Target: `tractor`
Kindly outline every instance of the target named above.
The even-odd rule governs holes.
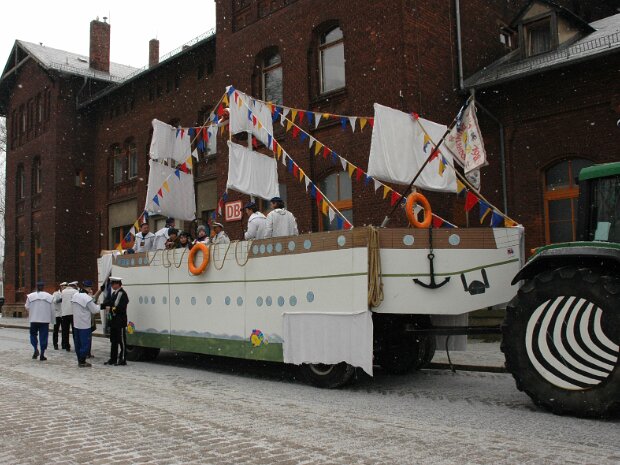
[[[518,389],[528,394],[536,404],[555,413],[594,418],[615,416],[620,409],[620,371],[619,367],[620,321],[620,162],[585,167],[578,173],[579,190],[576,242],[558,243],[538,248],[513,280],[513,284],[521,283],[518,293],[507,306],[505,319],[502,325],[502,350],[505,354],[507,370],[513,375]]]

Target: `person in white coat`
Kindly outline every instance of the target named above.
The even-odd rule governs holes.
[[[61,305],[62,299],[61,294],[64,289],[67,285],[66,281],[59,284],[59,288],[52,296],[52,301],[54,308],[55,315],[55,319],[53,329],[53,345],[55,350],[59,350],[58,343],[59,335],[61,326],[62,316],[62,310]]]
[[[156,236],[150,230],[149,224],[145,222],[140,225],[140,232],[136,234],[133,248],[133,252],[138,253],[143,252],[147,252],[155,249],[155,244]]]
[[[30,341],[34,349],[32,359],[39,357],[41,361],[47,360],[45,353],[48,344],[49,324],[54,320],[54,310],[52,304],[52,295],[43,291],[43,282],[37,282],[37,291],[28,294],[25,304],[25,308],[29,311],[30,335]]]
[[[162,250],[166,248],[166,243],[169,238],[169,229],[175,227],[175,220],[172,218],[167,218],[166,221],[165,226],[159,230],[155,234],[154,246],[153,250]]]
[[[213,222],[212,225],[215,234],[211,241],[212,244],[229,244],[230,240],[228,236],[224,230],[224,226],[218,222]]]
[[[67,287],[62,291],[61,296],[62,300],[61,307],[61,314],[62,312],[61,321],[62,328],[61,337],[61,348],[69,352],[71,351],[71,347],[69,337],[70,330],[73,330],[73,311],[71,303],[71,299],[74,294],[78,292],[77,288],[78,284],[77,280],[72,282],[68,283]]]
[[[261,239],[265,238],[265,233],[266,217],[258,209],[254,202],[248,202],[244,208],[245,212],[248,216],[248,223],[247,230],[244,235],[244,240]]]
[[[71,300],[71,304],[73,312],[73,336],[76,354],[79,367],[91,367],[92,365],[86,361],[92,340],[92,316],[99,312],[99,306],[96,305],[91,295],[81,292],[73,293]]]
[[[283,200],[279,197],[275,197],[271,199],[272,211],[267,215],[265,229],[265,238],[276,237],[291,236],[299,234],[296,220],[293,214],[285,208]]]

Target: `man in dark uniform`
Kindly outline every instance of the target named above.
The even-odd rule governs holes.
[[[122,287],[122,279],[117,277],[110,277],[109,280],[111,284],[112,291],[100,307],[103,309],[107,309],[109,313],[110,337],[111,347],[110,358],[104,365],[126,365],[126,338],[127,316],[127,307],[129,300],[126,292]]]

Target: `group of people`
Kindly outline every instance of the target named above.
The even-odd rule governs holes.
[[[109,290],[105,284],[93,295],[92,281],[85,280],[80,287],[77,281],[60,283],[58,290],[52,295],[44,291],[44,282],[37,283],[37,290],[27,295],[25,306],[29,313],[30,331],[30,341],[34,349],[33,359],[47,360],[45,353],[47,349],[50,323],[54,323],[53,336],[54,350],[59,350],[58,341],[59,328],[61,328],[61,349],[71,352],[69,334],[72,330],[74,345],[79,367],[88,367],[92,366],[86,359],[91,358],[92,334],[96,328],[95,315],[102,309],[106,315],[102,320],[109,325],[111,346],[110,357],[105,365],[126,365],[126,336],[128,295],[122,287],[122,278],[108,277]],[[105,296],[102,304],[96,304],[101,294]]]
[[[195,243],[216,244],[225,244],[230,243],[230,239],[224,229],[224,224],[217,222],[212,222],[213,233],[210,238],[204,225],[198,226],[195,240],[188,232],[176,230],[174,219],[168,218],[164,227],[155,233],[150,232],[149,224],[145,222],[140,225],[140,232],[136,233],[134,247],[125,253],[136,253],[167,249],[191,249]],[[296,220],[293,214],[286,209],[283,200],[279,197],[274,197],[270,201],[272,209],[267,216],[260,212],[255,202],[248,202],[243,209],[248,217],[248,226],[244,236],[244,240],[262,239],[274,237],[290,236],[299,234]]]

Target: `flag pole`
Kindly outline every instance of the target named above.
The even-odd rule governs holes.
[[[414,184],[417,180],[421,173],[428,164],[435,156],[439,150],[439,148],[443,143],[445,139],[457,123],[458,117],[464,109],[469,103],[469,99],[462,107],[457,114],[447,129],[439,142],[427,158],[424,163],[420,168],[407,188],[400,194],[402,199],[404,199],[412,188]],[[390,217],[394,212],[400,203],[400,200],[394,206],[390,212],[386,215],[380,227],[385,228],[389,221]]]

